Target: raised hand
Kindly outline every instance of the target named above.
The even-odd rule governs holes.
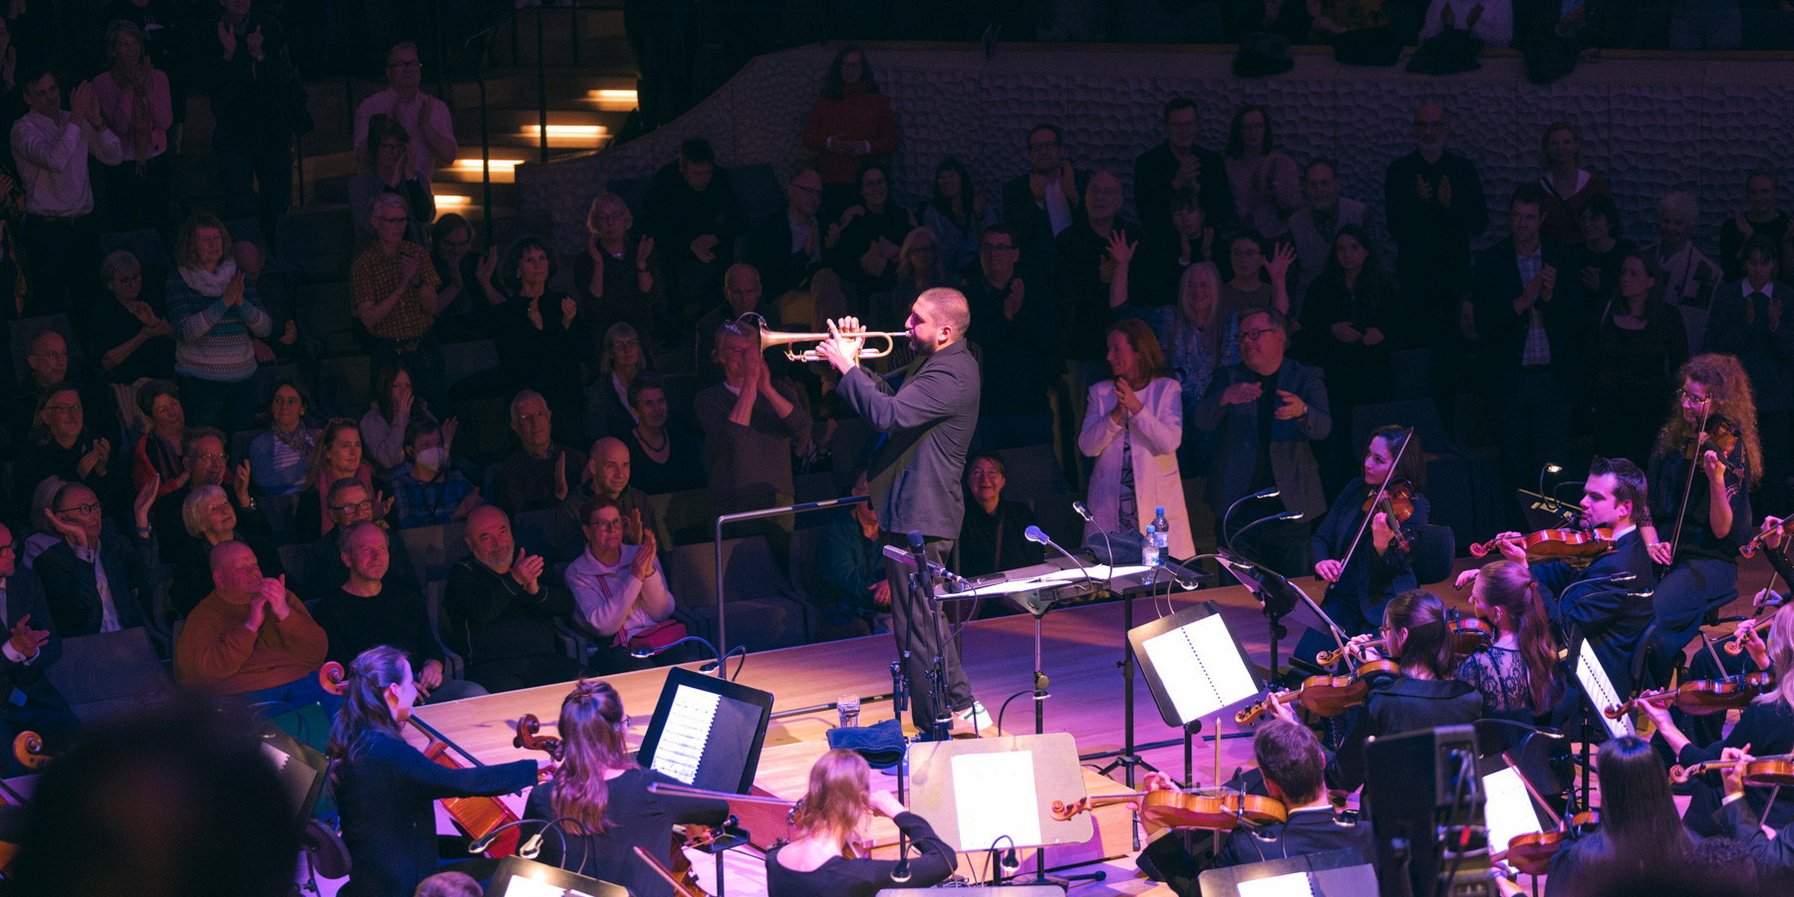
[[[654,534],[645,532],[640,508],[631,509],[629,516],[624,519],[624,541],[633,544],[643,544],[645,534],[650,539]]]
[[[452,513],[452,520],[463,520],[482,504],[482,498],[479,487],[475,486],[469,494],[460,502]]]
[[[1247,381],[1232,384],[1223,391],[1221,402],[1224,405],[1246,404],[1256,402],[1262,394],[1262,388],[1257,381]]]
[[[263,57],[265,40],[261,27],[259,25],[246,35],[246,47],[254,59],[259,60]]]
[[[1123,378],[1118,377],[1114,380],[1118,407],[1124,410],[1130,415],[1137,414],[1143,409],[1143,405],[1133,387]]]
[[[1447,176],[1441,176],[1438,192],[1438,198],[1440,206],[1448,209],[1452,203],[1452,190],[1450,178]]]
[[[562,450],[557,455],[554,474],[554,488],[556,501],[564,500],[569,492],[566,470],[567,458],[566,452]]]
[[[222,293],[220,299],[226,307],[239,307],[244,299],[244,286],[245,278],[243,273],[239,270],[227,284]]]
[[[441,425],[445,455],[451,451],[455,436],[458,430],[458,417],[452,416],[447,419]]]
[[[262,601],[279,621],[285,621],[291,613],[291,609],[288,603],[285,573],[276,578],[264,578],[260,586],[259,595]]]
[[[704,264],[709,264],[716,260],[715,249],[720,239],[714,234],[701,234],[692,241],[689,246],[690,251],[694,257]]]
[[[578,312],[578,303],[570,296],[563,296],[560,303],[561,326],[563,330],[569,329]]]
[[[1289,270],[1297,258],[1294,247],[1289,243],[1280,241],[1274,245],[1272,256],[1267,263],[1267,270],[1272,283],[1285,282]]]
[[[48,640],[49,634],[47,630],[34,629],[29,626],[30,614],[25,614],[12,626],[8,642],[17,653],[28,659],[34,657],[43,644]]]
[[[395,498],[387,496],[381,491],[375,491],[373,502],[376,513],[374,519],[379,522],[389,516],[395,504]]]
[[[655,242],[652,237],[644,236],[638,242],[635,261],[638,270],[646,268],[655,246]]]
[[[1279,420],[1291,420],[1299,418],[1307,413],[1308,407],[1306,403],[1300,396],[1285,390],[1276,390],[1282,402],[1274,412],[1274,417]]]
[[[237,47],[237,39],[232,26],[228,23],[220,20],[216,28],[217,37],[223,51],[223,58],[228,61],[233,58]]]
[[[419,257],[407,254],[402,254],[397,261],[397,265],[404,281],[409,284],[416,284],[422,261]]]
[[[1004,299],[1003,313],[1007,319],[1013,320],[1022,308],[1025,300],[1025,288],[1022,279],[1018,277],[1012,279],[1009,293]]]
[[[232,485],[240,506],[246,507],[250,504],[251,498],[249,492],[252,479],[252,464],[249,459],[245,459],[236,467]]]
[[[539,580],[544,568],[544,561],[541,556],[530,555],[523,549],[519,547],[517,557],[511,567],[510,574],[513,580],[533,595],[539,590]]]
[[[1129,264],[1137,248],[1137,242],[1128,242],[1126,233],[1120,229],[1113,229],[1110,234],[1107,243],[1109,258],[1118,266],[1124,266]]]
[[[152,472],[148,480],[136,495],[133,503],[134,519],[137,527],[141,530],[149,528],[149,510],[159,495],[162,481],[160,475]]]
[[[250,600],[248,607],[248,614],[244,624],[245,628],[253,632],[259,631],[266,619],[267,611],[265,600],[259,594]]]
[[[498,256],[498,248],[494,245],[476,261],[476,280],[482,284],[491,285],[491,280],[497,270],[499,261]]]
[[[648,534],[638,548],[631,566],[631,575],[639,581],[646,581],[654,572],[656,541],[652,534]]]

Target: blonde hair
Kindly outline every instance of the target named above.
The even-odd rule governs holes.
[[[870,769],[864,758],[852,751],[834,748],[821,756],[811,767],[807,792],[793,818],[793,826],[806,837],[825,837],[835,843],[843,855],[861,820],[869,808]]]
[[[1779,671],[1774,688],[1755,699],[1755,703],[1770,703],[1779,700],[1794,708],[1794,676],[1786,672],[1794,669],[1794,602],[1787,602],[1771,617],[1771,627],[1766,640],[1772,670]]]

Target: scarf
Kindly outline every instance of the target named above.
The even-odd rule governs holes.
[[[129,134],[130,143],[137,171],[141,174],[146,168],[150,154],[154,120],[149,104],[150,77],[152,69],[146,56],[134,70],[118,64],[111,70],[114,80],[120,88],[129,92],[131,97],[131,116]]]
[[[228,258],[222,260],[215,271],[208,271],[200,266],[187,267],[183,266],[179,268],[180,277],[191,288],[201,295],[212,298],[219,298],[237,272],[235,260]]]

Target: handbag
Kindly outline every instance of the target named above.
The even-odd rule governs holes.
[[[688,635],[687,629],[682,622],[669,618],[626,638],[619,636],[617,644],[632,651],[649,651],[663,648]]]

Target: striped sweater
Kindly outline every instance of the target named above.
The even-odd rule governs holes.
[[[177,338],[175,370],[180,374],[203,380],[238,383],[255,375],[257,367],[251,336],[266,338],[272,331],[272,318],[259,306],[254,281],[245,280],[243,302],[235,308],[229,308],[219,298],[202,295],[191,287],[176,271],[170,275],[166,283],[168,317],[175,329]]]

